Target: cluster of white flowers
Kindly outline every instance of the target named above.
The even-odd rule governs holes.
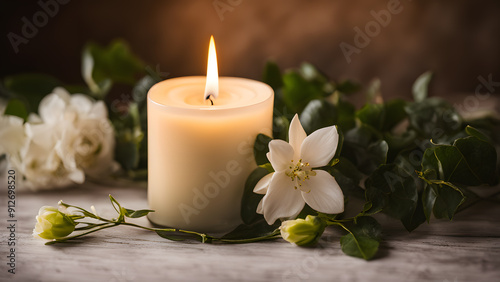
[[[114,161],[114,130],[108,118],[106,106],[102,101],[94,101],[84,94],[76,94],[70,95],[64,88],[55,88],[52,93],[43,98],[39,106],[39,115],[32,113],[24,124],[22,119],[14,116],[0,114],[0,156],[6,153],[9,164],[21,178],[20,189],[28,188],[32,190],[49,189],[68,186],[73,183],[82,183],[85,179],[85,175],[92,177],[100,177],[115,171],[118,165]]]

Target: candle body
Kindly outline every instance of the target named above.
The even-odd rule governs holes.
[[[191,230],[216,233],[229,231],[241,223],[240,214],[241,201],[246,178],[256,166],[253,155],[253,142],[259,133],[271,135],[272,127],[273,92],[270,87],[260,82],[239,78],[220,78],[220,94],[212,107],[203,100],[203,90],[205,83],[205,77],[185,77],[163,81],[152,87],[148,94],[148,199],[150,208],[156,211],[148,216],[152,222],[159,225]]]

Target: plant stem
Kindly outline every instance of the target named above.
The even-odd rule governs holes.
[[[53,244],[55,243],[59,243],[74,239],[99,231],[105,229],[116,226],[118,224],[107,224],[109,225],[105,226],[79,234],[74,236],[62,238],[63,239],[55,239],[54,241],[50,241],[45,244],[47,245]]]

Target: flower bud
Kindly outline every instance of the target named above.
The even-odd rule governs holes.
[[[306,246],[315,244],[321,236],[326,226],[325,222],[319,218],[315,216],[308,215],[305,219],[301,219],[289,220],[282,222],[280,227],[281,235],[285,240],[293,244],[300,246]]]
[[[34,237],[38,237],[49,240],[62,238],[72,233],[75,229],[76,223],[66,214],[58,210],[57,208],[49,206],[44,206],[40,208],[38,216],[36,216],[37,223],[33,232]]]

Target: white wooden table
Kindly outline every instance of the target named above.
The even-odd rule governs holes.
[[[384,228],[384,241],[376,258],[369,262],[344,255],[340,249],[339,240],[341,234],[334,229],[327,229],[317,248],[304,248],[296,247],[283,240],[236,245],[219,244],[215,245],[196,242],[173,242],[161,238],[154,233],[125,226],[109,229],[87,237],[79,243],[44,246],[43,241],[32,238],[32,232],[38,210],[43,205],[57,206],[58,200],[88,208],[93,204],[103,216],[113,217],[115,213],[108,200],[108,194],[112,194],[126,207],[136,209],[147,207],[146,187],[112,187],[95,184],[85,184],[64,190],[36,193],[22,193],[17,195],[16,224],[16,274],[7,273],[8,252],[7,239],[9,235],[6,206],[6,189],[2,188],[0,216],[1,220],[0,281],[227,281],[307,281],[500,281],[500,206],[498,202],[487,201],[458,214],[452,222],[434,220],[431,225],[425,224],[409,235],[399,223],[382,215],[377,218]],[[147,219],[138,219],[137,223],[148,225]]]

